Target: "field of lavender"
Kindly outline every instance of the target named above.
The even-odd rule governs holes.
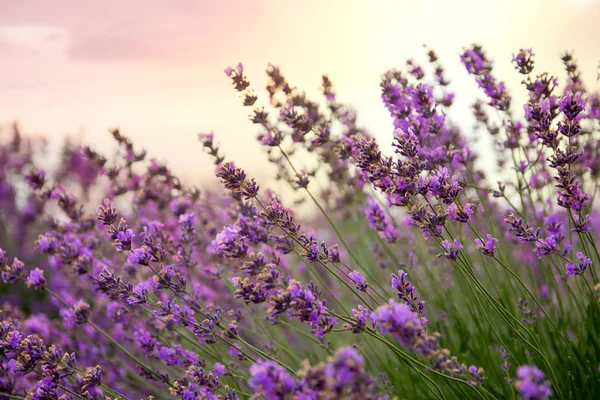
[[[393,121],[393,154],[384,154],[374,137],[356,123],[356,110],[338,100],[330,77],[322,76],[322,101],[312,100],[286,80],[279,68],[269,64],[265,99],[249,83],[241,64],[224,70],[247,110],[269,161],[277,166],[277,175],[312,212],[298,212],[298,206],[251,177],[218,147],[218,134],[200,134],[198,145],[214,163],[222,191],[188,185],[116,129],[114,155],[101,154],[94,146],[65,145],[57,172],[47,173],[37,164],[45,149],[45,140],[21,133],[16,126],[0,135],[0,303],[0,399],[405,399],[600,399],[600,350],[599,211],[594,206],[600,180],[600,94],[587,91],[573,55],[563,54],[564,80],[534,68],[534,52],[522,48],[512,59],[529,99],[525,105],[515,104],[481,45],[471,45],[459,54],[462,63],[481,89],[481,100],[472,99],[477,135],[488,135],[494,148],[478,157],[463,130],[449,118],[455,96],[436,52],[427,48],[423,66],[409,60],[403,70],[391,69],[381,77],[381,98]],[[481,156],[498,163],[494,177],[481,169]]]

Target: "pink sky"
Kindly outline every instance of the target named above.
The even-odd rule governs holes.
[[[107,129],[117,126],[152,155],[169,163],[177,172],[199,183],[212,172],[212,166],[197,141],[198,132],[214,130],[228,158],[237,160],[253,174],[261,176],[265,158],[255,140],[255,129],[246,119],[247,114],[222,71],[224,67],[242,61],[255,88],[262,90],[265,83],[264,70],[268,62],[278,64],[291,82],[316,97],[321,73],[329,73],[342,99],[357,106],[360,121],[385,142],[391,136],[391,123],[379,101],[379,74],[411,57],[424,62],[422,45],[426,43],[440,54],[458,95],[456,116],[470,126],[468,107],[478,92],[457,59],[462,47],[476,41],[482,43],[496,63],[497,75],[508,83],[519,101],[520,78],[510,63],[512,53],[523,47],[533,47],[537,55],[539,72],[546,69],[563,78],[559,55],[563,50],[575,50],[588,87],[597,87],[595,70],[600,59],[600,2],[591,0],[555,1],[364,1],[181,1],[84,1],[0,0],[0,126],[18,119],[26,132],[45,133],[56,144],[67,134],[83,134],[85,140],[104,150],[110,143]]]

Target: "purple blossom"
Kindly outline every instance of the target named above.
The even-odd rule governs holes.
[[[76,319],[74,314],[72,310],[70,309],[60,309],[59,313],[62,319],[64,326],[68,328],[73,328],[76,324]]]
[[[218,362],[216,363],[215,363],[213,367],[213,371],[215,375],[219,376],[223,375],[227,373],[227,371],[224,365]]]
[[[4,268],[3,267],[8,263],[7,255],[6,257],[6,252],[4,249],[0,248],[0,267]]]
[[[294,378],[287,373],[285,369],[274,361],[260,361],[250,367],[250,376],[249,385],[254,389],[255,393],[263,395],[266,398],[284,398],[288,395],[292,394],[296,384]]]
[[[517,368],[517,379],[515,380],[514,385],[524,399],[531,400],[544,400],[549,398],[552,394],[549,383],[545,380],[545,374],[535,366],[531,365],[522,365]]]
[[[406,347],[412,348],[422,335],[424,328],[417,313],[411,310],[408,305],[398,303],[391,299],[387,304],[380,306],[374,313],[373,318],[376,325],[383,334],[392,333],[401,344]]]
[[[32,189],[37,190],[41,189],[44,185],[46,181],[46,173],[44,170],[35,168],[37,169],[32,169],[29,173],[24,176],[25,180]]]
[[[181,400],[232,399],[251,397],[272,399],[384,399],[422,395],[423,386],[398,369],[398,356],[372,353],[367,336],[381,338],[380,349],[396,344],[418,358],[427,376],[437,371],[473,386],[487,385],[479,363],[491,334],[486,320],[477,320],[477,304],[464,293],[463,269],[480,273],[475,255],[506,255],[526,286],[538,292],[561,328],[568,324],[567,337],[585,348],[586,304],[600,296],[600,284],[594,282],[592,299],[578,299],[545,262],[565,259],[565,276],[584,275],[596,267],[586,247],[598,233],[593,189],[600,173],[596,126],[600,117],[600,95],[584,85],[576,62],[570,53],[562,57],[568,76],[565,85],[549,73],[534,74],[534,51],[522,48],[512,57],[528,95],[523,122],[511,106],[512,98],[479,44],[463,50],[460,59],[488,100],[473,105],[477,130],[488,134],[503,181],[491,187],[463,126],[452,119],[454,94],[436,53],[426,48],[430,69],[410,59],[401,70],[391,69],[380,78],[381,97],[393,125],[391,147],[380,146],[372,134],[359,126],[356,111],[341,101],[328,77],[322,79],[323,104],[290,83],[274,64],[267,68],[265,107],[254,107],[258,99],[240,65],[224,70],[251,116],[280,184],[294,189],[312,187],[310,195],[341,232],[309,214],[301,217],[282,205],[279,195],[269,188],[259,193],[259,185],[234,163],[225,161],[212,133],[199,135],[201,147],[215,165],[222,190],[196,187],[141,150],[119,130],[111,130],[116,149],[108,159],[89,147],[69,142],[48,173],[38,168],[44,141],[25,136],[15,127],[12,135],[0,137],[0,242],[0,270],[3,281],[0,329],[0,395],[18,398],[105,398],[119,392],[130,398],[170,395]],[[493,382],[478,392],[504,397],[515,391],[524,399],[549,398],[551,381],[535,366],[522,366],[515,372],[509,361],[531,357],[525,346],[511,346],[511,355],[500,347],[501,371],[510,386]],[[502,314],[516,305],[526,326],[536,323],[542,312],[510,288],[512,277],[489,267],[475,295],[495,289],[506,297],[491,305]],[[571,350],[567,344],[536,341],[535,330],[521,330],[499,318],[497,342],[528,334],[555,368],[560,355]],[[436,310],[427,309],[404,270],[391,275],[390,283],[398,298],[380,305],[378,299],[390,292],[367,285],[364,274],[382,277],[376,266],[389,267],[406,269]],[[338,246],[326,244],[337,236],[365,257],[347,264],[341,261]],[[503,223],[508,230],[502,243],[481,229]],[[368,303],[352,304],[347,285],[370,294]],[[375,232],[363,235],[356,217],[357,207]],[[383,367],[390,376],[377,382],[364,369],[379,373]],[[557,300],[568,309],[584,306],[579,312],[557,313]],[[582,397],[592,395],[588,384],[577,389]],[[106,198],[94,212],[88,204],[98,198]],[[439,258],[461,261],[461,270]],[[335,349],[336,343],[352,341],[355,345]],[[324,288],[306,280],[309,275],[328,287]],[[442,398],[451,386],[440,385]],[[48,291],[43,295],[30,295],[31,290]],[[126,204],[122,217],[116,204]],[[309,181],[318,176],[321,186]],[[293,261],[296,251],[303,262]],[[461,244],[474,239],[476,246]]]
[[[187,213],[189,214],[181,214],[179,217],[179,222],[182,226],[184,228],[188,230],[194,229],[193,228],[196,223],[196,215],[192,213]]]
[[[136,330],[133,335],[138,346],[140,346],[143,350],[146,355],[153,354],[158,343],[155,337],[151,335],[148,331],[144,329]]]
[[[591,259],[581,252],[577,252],[576,256],[578,260],[577,266],[571,263],[567,263],[565,267],[567,276],[582,275],[592,263]]]
[[[504,82],[498,82],[492,74],[492,64],[487,58],[483,49],[480,45],[474,45],[465,49],[460,58],[468,73],[475,76],[479,86],[489,98],[489,104],[500,111],[504,111],[510,109],[511,98],[506,89]]]
[[[135,236],[132,229],[124,229],[126,230],[121,230],[117,233],[115,241],[115,249],[118,251],[126,251],[131,249],[132,240]]]
[[[272,129],[268,130],[259,137],[261,143],[266,146],[272,147],[276,147],[280,145],[283,139],[283,133],[277,127]]]
[[[462,244],[460,242],[456,237],[452,243],[447,240],[442,241],[442,243],[441,243],[443,247],[446,252],[442,254],[445,258],[447,258],[451,260],[456,260],[458,256],[458,255],[463,248]]]
[[[353,271],[349,273],[349,277],[355,284],[357,289],[361,291],[366,292],[368,286],[365,280],[361,275],[359,271],[353,270],[355,271]]]
[[[390,396],[377,394],[376,381],[366,373],[363,358],[354,347],[345,347],[337,350],[325,365],[321,364],[305,368],[303,372],[304,378],[296,386],[296,398],[309,400],[325,398],[331,398],[334,393],[336,398],[361,398],[379,400],[387,400]]]
[[[487,240],[483,240],[479,238],[475,239],[476,247],[477,249],[481,249],[483,254],[489,256],[493,256],[496,250],[496,244],[498,241],[498,239],[494,238],[491,234],[487,234]]]
[[[414,292],[415,288],[409,281],[407,276],[408,274],[402,270],[398,270],[398,275],[392,273],[391,280],[391,286],[398,291],[398,295],[399,299],[404,301],[406,305],[408,305],[411,311],[423,314],[425,305],[424,301],[418,301],[418,299]]]
[[[503,220],[511,226],[508,231],[512,233],[520,242],[534,242],[538,240],[540,233],[541,228],[536,228],[530,227],[527,222],[524,226],[522,218],[517,217],[513,214],[510,214]]]
[[[36,268],[31,271],[26,281],[27,287],[32,288],[36,290],[44,290],[46,283],[44,276],[44,271],[39,269],[40,268]]]
[[[52,376],[48,376],[37,382],[35,391],[32,396],[32,400],[39,400],[51,398],[56,398],[57,394],[58,383],[56,381]]]
[[[352,347],[346,347],[337,351],[332,361],[327,365],[326,374],[336,382],[336,386],[344,386],[358,379],[364,370],[364,361],[361,355]]]
[[[22,278],[25,270],[24,265],[25,264],[15,257],[10,265],[5,261],[7,257],[3,256],[3,268],[1,274],[3,281],[7,283],[13,283]]]
[[[250,84],[247,79],[247,77],[243,75],[243,65],[239,62],[235,68],[230,67],[226,67],[224,71],[227,76],[232,79],[232,83],[236,91],[240,92],[246,89]]]
[[[244,360],[245,358],[244,354],[236,347],[232,346],[230,347],[229,348],[229,354],[239,359],[240,360]]]
[[[502,365],[501,366],[503,370],[508,371],[509,371],[512,365],[508,360],[510,357],[510,355],[506,349],[502,346],[500,346],[499,350],[500,356],[503,361]]]
[[[513,53],[513,63],[515,63],[515,67],[521,74],[526,75],[530,74],[534,68],[534,54],[531,48],[529,49],[520,49],[519,53],[515,55]]]
[[[128,262],[133,265],[139,264],[140,265],[149,265],[151,260],[151,256],[146,245],[141,247],[133,250],[128,254],[127,259]]]
[[[387,214],[379,204],[375,198],[372,197],[367,200],[367,207],[364,208],[364,212],[369,222],[370,226],[378,231],[381,238],[390,243],[396,242],[398,235],[396,229]]]
[[[239,258],[245,255],[248,249],[248,245],[246,237],[242,235],[240,228],[235,225],[231,225],[224,228],[215,238],[211,244],[211,251],[224,257],[229,258]]]
[[[90,305],[82,300],[80,300],[73,306],[72,310],[75,324],[79,325],[85,323],[88,318],[90,310]]]
[[[558,243],[557,239],[554,235],[550,235],[550,236],[544,239],[538,239],[536,242],[536,246],[533,250],[537,257],[541,259],[543,257],[557,252],[558,248]]]
[[[352,309],[352,313],[355,319],[354,323],[350,324],[349,326],[352,330],[353,333],[357,333],[362,331],[366,326],[369,320],[374,327],[373,314],[368,308],[362,305],[358,305],[357,309]]]
[[[519,298],[519,300],[518,307],[521,312],[523,316],[522,322],[530,326],[536,322],[536,316],[532,309],[529,306],[529,302],[523,298]]]
[[[573,214],[574,223],[574,227],[570,230],[573,232],[582,233],[586,233],[590,232],[591,228],[592,217],[588,214],[586,214],[584,218],[580,218],[579,214],[575,214],[574,216]]]
[[[447,208],[448,216],[450,220],[457,221],[463,223],[469,221],[474,214],[473,206],[471,203],[467,203],[463,208],[459,207],[456,203],[452,202]]]
[[[310,180],[309,175],[309,173],[305,170],[301,170],[298,174],[296,178],[296,185],[300,188],[307,188]]]
[[[241,168],[237,168],[233,162],[228,162],[217,165],[216,176],[220,178],[225,188],[230,189],[235,198],[243,197],[247,199],[253,198],[257,196],[259,188],[254,180],[247,179],[245,173]]]
[[[583,117],[582,113],[584,112],[586,103],[582,97],[582,93],[578,92],[574,94],[571,92],[567,92],[558,102],[559,107],[559,111],[563,113],[567,119],[573,122],[577,122]]]
[[[104,225],[109,226],[115,223],[118,215],[114,208],[110,199],[106,198],[103,202],[104,206],[99,206],[97,212],[97,219]]]

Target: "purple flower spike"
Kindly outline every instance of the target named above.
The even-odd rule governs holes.
[[[411,310],[420,314],[424,312],[425,303],[422,301],[418,301],[418,299],[414,292],[414,287],[408,280],[407,276],[408,274],[402,270],[398,270],[398,275],[392,274],[391,282],[391,286],[398,291],[398,295],[399,299],[404,301],[406,305],[408,305]]]
[[[32,288],[36,290],[43,290],[46,284],[46,281],[44,277],[44,271],[39,269],[40,268],[36,268],[31,271],[26,281],[27,287]]]
[[[481,249],[483,254],[489,256],[493,256],[496,250],[496,244],[498,241],[498,239],[494,238],[491,234],[487,234],[487,240],[483,240],[479,238],[475,239],[476,247],[477,249]]]
[[[368,285],[365,280],[358,271],[357,272],[356,270],[349,273],[349,276],[355,284],[357,289],[361,291],[366,292]]]
[[[239,62],[235,69],[231,67],[227,67],[224,71],[227,76],[232,79],[232,84],[236,91],[240,92],[246,89],[250,84],[246,76],[243,75],[243,65]]]
[[[457,259],[458,255],[463,248],[463,247],[459,240],[458,239],[454,239],[453,243],[451,243],[447,240],[442,241],[442,245],[446,252],[442,254],[441,255],[453,261]]]
[[[534,68],[534,54],[532,49],[520,49],[519,53],[515,55],[513,53],[513,63],[515,63],[515,67],[521,74],[526,75],[530,74]]]
[[[266,398],[284,398],[294,392],[295,382],[294,378],[290,376],[282,366],[273,361],[260,361],[250,367],[250,379],[248,383],[255,391],[255,393],[263,395]]]
[[[592,263],[591,259],[581,252],[579,252],[575,255],[577,255],[578,261],[577,266],[571,263],[567,263],[565,267],[567,276],[582,275]]]
[[[523,399],[530,400],[547,400],[551,395],[550,383],[544,380],[546,375],[535,366],[531,365],[523,365],[517,368],[517,378],[514,383],[514,385],[522,396]]]
[[[136,264],[143,265],[149,265],[151,258],[147,248],[144,245],[140,248],[135,249],[128,255],[127,260],[128,262],[134,265]]]

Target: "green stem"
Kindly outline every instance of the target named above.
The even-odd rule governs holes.
[[[173,387],[169,380],[164,380],[161,376],[157,374],[149,367],[130,352],[119,343],[115,340],[107,333],[98,326],[92,322],[88,320],[86,323],[103,336],[120,350],[126,355],[133,361],[152,375],[160,381],[165,381],[169,386]]]

